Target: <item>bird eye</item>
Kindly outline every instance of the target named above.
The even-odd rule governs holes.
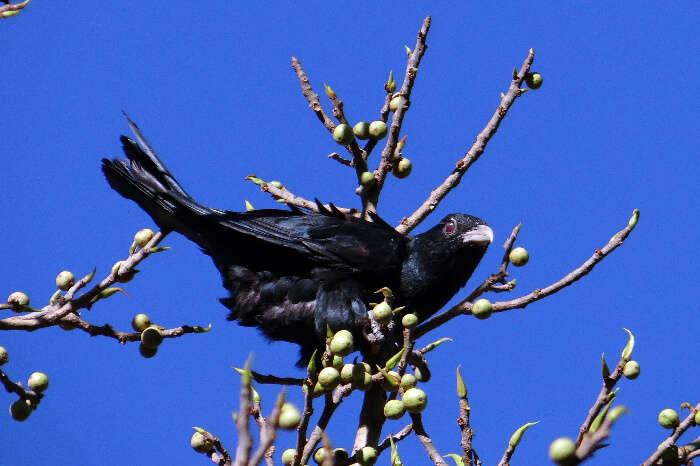
[[[455,232],[456,228],[456,224],[454,220],[450,219],[445,225],[443,228],[443,232],[449,235],[453,234]]]

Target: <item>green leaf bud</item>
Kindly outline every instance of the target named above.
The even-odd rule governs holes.
[[[281,460],[284,465],[289,465],[293,462],[297,452],[295,448],[290,448],[285,450],[284,450],[282,454]]]
[[[394,355],[387,361],[385,365],[385,369],[390,370],[394,369],[401,358],[401,357],[405,351],[405,348],[401,348],[401,350]]]
[[[372,311],[372,315],[375,320],[380,324],[387,324],[392,321],[393,313],[391,307],[386,301],[382,301],[375,306]]]
[[[416,388],[411,388],[403,393],[402,399],[405,406],[407,410],[411,413],[419,413],[424,410],[427,405],[428,400],[427,395],[422,389]]]
[[[402,318],[402,325],[406,328],[411,329],[415,327],[418,323],[418,318],[416,314],[410,313],[405,315]]]
[[[627,378],[631,380],[635,379],[639,376],[640,372],[640,366],[638,362],[633,360],[629,360],[625,365],[623,369],[623,375]]]
[[[319,384],[325,389],[327,390],[335,388],[338,384],[340,380],[340,373],[336,368],[332,367],[326,367],[319,372],[318,379]]]
[[[385,137],[388,131],[388,128],[386,123],[380,120],[371,122],[369,126],[369,130],[370,138],[374,140],[379,140]]]
[[[385,416],[389,419],[395,420],[401,418],[405,413],[406,409],[403,402],[400,400],[394,399],[386,402],[383,412]]]
[[[539,89],[543,82],[543,78],[541,74],[536,72],[531,72],[526,74],[525,79],[526,85],[531,89]]]
[[[213,444],[210,440],[205,438],[203,434],[199,432],[194,432],[191,438],[190,443],[191,447],[197,452],[202,453],[206,453],[210,452],[213,448]]]
[[[391,392],[397,392],[399,388],[400,380],[399,374],[394,371],[388,371],[380,367],[380,372],[384,375],[384,379],[380,383],[381,387],[386,391]]]
[[[601,367],[602,375],[603,379],[604,379],[608,378],[611,374],[610,370],[605,359],[604,353],[602,353],[601,360]]]
[[[286,430],[291,430],[296,429],[299,424],[301,420],[301,415],[297,407],[290,403],[285,403],[282,407],[280,412],[279,423],[279,427]]]
[[[696,425],[700,425],[700,410],[695,412],[694,421]]]
[[[638,209],[634,209],[632,215],[629,220],[628,225],[630,229],[634,228],[638,222],[638,221],[640,214],[640,210]]]
[[[26,420],[30,415],[32,410],[29,400],[19,399],[11,404],[9,410],[11,416],[14,420],[22,422]]]
[[[271,181],[268,184],[278,189],[282,189],[284,188],[283,184],[279,181],[275,180]]]
[[[370,136],[369,129],[370,126],[368,122],[362,121],[356,123],[352,130],[354,134],[358,139],[365,140],[369,139]]]
[[[527,264],[529,260],[529,253],[525,248],[521,247],[517,247],[512,249],[509,255],[509,260],[514,266],[519,267],[523,266]]]
[[[658,416],[658,421],[661,426],[668,429],[673,429],[678,426],[680,422],[679,415],[674,409],[667,408],[661,411]]]
[[[155,234],[150,228],[140,229],[135,235],[134,238],[134,243],[140,248],[144,248],[151,240]]]
[[[163,341],[163,337],[161,332],[156,326],[150,326],[141,332],[141,341],[143,345],[148,348],[153,349],[157,348]]]
[[[575,444],[569,437],[561,437],[556,439],[550,444],[549,451],[549,456],[551,460],[558,464],[565,464],[571,460],[575,454]]]
[[[139,313],[134,316],[131,323],[132,327],[135,331],[142,332],[151,325],[151,321],[148,315],[143,313]]]
[[[433,342],[429,344],[422,350],[423,354],[424,354],[433,350],[442,344],[449,341],[453,341],[451,338],[447,337],[443,337],[438,340]]]
[[[472,314],[477,318],[483,320],[489,318],[493,311],[493,306],[491,302],[487,299],[481,298],[474,303],[472,307]]]
[[[450,453],[443,456],[452,458],[455,462],[456,466],[465,466],[461,456],[454,453]]]
[[[351,143],[354,139],[354,135],[351,127],[347,124],[343,123],[336,126],[333,132],[333,137],[335,141],[339,144],[343,145],[347,145]]]
[[[360,174],[360,184],[364,186],[368,187],[372,186],[375,182],[374,174],[372,172],[366,171]]]
[[[139,348],[139,352],[141,356],[147,359],[154,357],[157,353],[158,351],[158,347],[152,348],[150,348],[146,346],[142,343],[140,343]]]
[[[61,290],[66,291],[74,285],[75,281],[75,277],[73,273],[69,271],[61,271],[57,276],[55,281],[57,287]]]
[[[610,411],[607,417],[611,422],[615,422],[621,416],[626,413],[627,413],[627,408],[624,406],[617,406],[610,410]]]
[[[400,95],[395,95],[390,101],[389,108],[391,112],[396,112],[400,103]]]
[[[410,46],[404,45],[407,56],[411,56],[413,52],[412,51],[409,47]]]
[[[635,344],[635,338],[633,334],[629,329],[623,328],[628,334],[628,341],[621,354],[621,358],[625,361],[629,361],[631,357]]]
[[[0,346],[0,366],[4,365],[5,364],[9,361],[9,353],[5,347]]]
[[[330,344],[330,348],[332,353],[342,357],[347,355],[353,352],[353,337],[352,333],[347,330],[343,329],[335,333],[332,338]]]
[[[377,460],[378,456],[377,450],[370,446],[364,446],[357,454],[357,462],[362,466],[369,466],[374,465]]]
[[[333,89],[328,85],[326,83],[322,84],[324,85],[325,92],[328,97],[328,98],[333,99],[337,98],[337,96]]]
[[[458,365],[456,371],[457,392],[459,399],[467,399],[467,388],[460,371],[460,365]]]
[[[28,385],[30,389],[36,392],[42,392],[48,388],[49,382],[48,376],[44,373],[40,372],[33,372],[30,376],[28,380]]]
[[[520,427],[514,432],[509,440],[509,447],[516,448],[519,444],[526,430],[532,426],[538,423],[539,421],[531,422],[525,424]]]
[[[410,160],[405,157],[400,157],[402,158],[395,163],[392,169],[392,174],[396,177],[400,179],[406,178],[410,175],[412,168],[412,164]]]
[[[416,378],[413,374],[407,373],[401,377],[400,386],[400,388],[404,391],[415,387],[417,383],[417,379]]]

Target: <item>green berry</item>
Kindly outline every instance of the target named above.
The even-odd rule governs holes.
[[[299,411],[297,407],[290,403],[284,403],[282,407],[280,412],[279,423],[279,427],[283,429],[290,430],[296,429],[296,428],[301,420],[301,416]]]
[[[151,229],[146,228],[138,231],[134,237],[134,241],[136,245],[140,248],[144,247],[148,244],[155,234]]]
[[[416,386],[417,382],[417,378],[413,374],[407,373],[402,376],[400,383],[400,386],[403,390],[407,390]]]
[[[352,129],[348,124],[343,123],[335,127],[333,133],[333,137],[335,141],[339,144],[343,145],[347,145],[351,143],[354,139],[354,135]]]
[[[405,413],[406,409],[403,402],[400,400],[395,399],[387,401],[384,407],[383,411],[385,416],[390,419],[395,420],[401,418]]]
[[[491,315],[493,310],[493,306],[491,302],[485,298],[481,298],[474,303],[472,307],[472,314],[479,319],[487,319]]]
[[[204,435],[199,432],[195,432],[191,438],[190,444],[192,448],[196,451],[200,453],[207,453],[213,449],[213,445],[211,441],[205,438]]]
[[[639,376],[640,372],[640,366],[638,362],[633,360],[629,360],[625,365],[623,369],[623,375],[627,378],[631,380],[635,379]]]
[[[353,132],[355,136],[359,139],[364,140],[369,139],[370,136],[369,129],[370,126],[368,122],[360,121],[353,128]]]
[[[340,378],[340,374],[338,370],[333,367],[326,367],[319,372],[318,377],[318,382],[324,389],[328,390],[333,388],[339,384]]]
[[[0,367],[9,361],[9,353],[5,347],[0,346]]]
[[[518,267],[526,265],[529,260],[529,253],[525,248],[521,247],[517,247],[512,249],[509,255],[509,260],[513,265]]]
[[[135,331],[142,332],[151,325],[151,321],[148,315],[141,313],[134,315],[131,323],[132,327]]]
[[[385,122],[379,120],[377,121],[373,121],[369,126],[369,133],[370,137],[374,140],[379,140],[385,137],[388,131],[388,128]]]
[[[419,413],[424,410],[427,405],[427,395],[422,389],[416,388],[412,388],[407,390],[403,393],[402,399],[405,406],[407,410],[411,413]]]
[[[28,400],[20,399],[10,405],[9,411],[13,419],[20,422],[26,420],[30,416],[32,409],[30,404]]]
[[[162,334],[159,329],[153,326],[151,326],[141,331],[141,339],[143,346],[148,348],[153,349],[157,348],[162,342],[163,338]]]
[[[549,451],[549,456],[551,460],[558,464],[565,464],[571,460],[575,453],[575,444],[569,437],[561,437],[556,439],[550,444]]]
[[[378,454],[375,448],[368,446],[364,446],[357,454],[357,460],[360,465],[365,466],[369,466],[374,465],[378,458]]]
[[[30,302],[30,300],[27,294],[19,291],[15,291],[9,295],[7,299],[7,303],[10,304],[21,307],[28,306]]]
[[[360,175],[360,184],[367,187],[372,186],[375,182],[374,174],[372,172],[366,171]]]
[[[33,372],[30,376],[28,380],[28,385],[30,389],[36,392],[43,392],[47,388],[49,384],[49,380],[47,375],[41,372]]]
[[[341,356],[346,356],[353,352],[353,335],[347,330],[342,329],[335,333],[331,340],[330,345],[331,352],[335,355]]]
[[[325,459],[326,455],[326,451],[324,447],[320,447],[322,448],[317,449],[313,456],[314,462],[315,460],[317,464],[322,465]]]
[[[284,465],[290,465],[293,461],[296,455],[296,449],[292,448],[290,448],[283,451],[282,455],[281,460]]]
[[[661,411],[658,416],[658,421],[661,426],[668,429],[673,429],[678,426],[680,422],[679,415],[674,409],[667,408]]]
[[[406,328],[410,329],[415,327],[416,326],[418,322],[418,318],[416,314],[411,313],[404,315],[402,318],[402,325]]]
[[[372,311],[372,315],[375,320],[380,324],[388,324],[392,320],[393,314],[391,307],[386,301],[382,301],[375,306]]]
[[[139,351],[142,357],[146,358],[146,359],[154,357],[157,353],[158,349],[158,347],[153,348],[149,348],[142,343],[139,346]]]
[[[525,81],[527,85],[530,89],[539,89],[543,82],[543,78],[541,74],[536,72],[530,72],[532,73],[527,73],[525,77]]]
[[[406,178],[410,175],[412,168],[412,164],[410,160],[406,157],[402,157],[392,168],[392,174],[396,177],[400,179]]]
[[[74,285],[75,281],[75,277],[73,273],[69,271],[61,271],[57,276],[55,282],[57,287],[61,290],[65,291],[69,289]]]

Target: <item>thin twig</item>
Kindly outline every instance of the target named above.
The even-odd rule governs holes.
[[[33,407],[37,406],[44,395],[43,393],[37,392],[30,389],[25,389],[21,382],[13,382],[6,373],[0,370],[0,382],[9,393],[15,393],[22,399],[30,400]]]
[[[523,92],[520,87],[534,60],[535,53],[533,49],[530,49],[527,57],[524,61],[516,77],[512,79],[510,86],[507,92],[502,98],[498,107],[487,124],[477,136],[474,142],[463,158],[459,160],[451,174],[445,179],[441,185],[434,189],[420,207],[408,217],[403,219],[395,229],[403,234],[408,233],[427,217],[450,191],[459,184],[463,176],[472,164],[476,162],[485,150],[488,143],[495,134],[511,106]]]
[[[413,424],[408,424],[397,433],[388,435],[376,448],[379,453],[391,447],[391,438],[395,444],[406,438],[413,430]]]
[[[422,422],[422,418],[420,413],[416,414],[410,414],[413,421],[413,431],[424,447],[428,455],[435,465],[442,466],[447,466],[447,464],[442,457],[437,451],[430,437],[425,430]]]
[[[656,464],[665,450],[669,447],[677,442],[681,435],[691,427],[695,425],[694,416],[695,418],[695,413],[692,409],[690,413],[678,426],[671,435],[660,444],[652,455],[647,460],[642,463],[642,466],[650,466]],[[693,407],[695,411],[700,410],[700,402]],[[697,453],[687,458],[693,458],[699,455]],[[697,442],[700,439],[696,439]]]
[[[234,464],[236,466],[246,466],[248,463],[253,443],[253,439],[250,433],[249,428],[248,416],[251,410],[251,391],[248,376],[244,374],[241,378],[242,382],[240,393],[240,404],[238,414],[236,419],[236,423],[238,434],[238,444]],[[249,364],[246,364],[246,370],[249,370]]]
[[[271,448],[277,436],[278,426],[281,409],[285,401],[285,394],[284,389],[278,396],[275,402],[275,406],[267,419],[263,419],[263,427],[261,431],[260,443],[258,448],[249,462],[247,466],[257,466],[264,457],[266,459],[268,464],[272,464],[272,460],[271,456],[273,451]]]

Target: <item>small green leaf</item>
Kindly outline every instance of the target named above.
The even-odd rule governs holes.
[[[330,86],[325,83],[323,84],[324,86],[325,92],[328,97],[328,98],[333,99],[337,98],[337,96],[336,94]]]
[[[526,430],[530,428],[531,426],[536,425],[539,421],[529,422],[525,424],[520,427],[514,432],[509,440],[509,447],[516,448],[519,444]]]
[[[601,367],[602,375],[603,379],[607,379],[610,375],[611,373],[608,365],[605,358],[604,353],[602,353],[601,358]]]
[[[459,455],[452,453],[450,454],[444,455],[444,457],[449,457],[453,459],[455,461],[456,465],[457,466],[464,466],[464,463],[460,455]]]
[[[126,295],[128,294],[121,288],[117,287],[111,287],[100,291],[99,296],[98,294],[99,299],[102,299],[107,298],[118,292],[120,292]]]
[[[93,271],[83,278],[82,280],[84,280],[86,285],[87,284],[90,283],[94,277],[96,273],[96,268],[94,268]]]
[[[381,372],[384,377],[387,384],[393,388],[398,388],[400,383],[400,380],[396,378],[389,374],[387,370],[378,366],[377,367],[380,372]]]
[[[439,346],[440,345],[448,341],[454,341],[450,338],[448,337],[444,337],[442,338],[429,344],[424,348],[422,350],[423,354],[433,350]]]
[[[467,388],[460,371],[461,365],[458,365],[456,370],[457,390],[458,397],[461,399],[467,399]]]
[[[156,253],[166,251],[172,248],[168,246],[158,246],[156,247],[150,248],[149,253]]]
[[[194,426],[193,425],[193,429],[200,433],[201,434],[205,434],[209,433],[204,429],[200,427]]]
[[[315,349],[307,366],[307,372],[310,378],[313,379],[316,377],[317,373],[317,369],[316,360],[317,350]]]
[[[608,417],[607,415],[607,418],[612,422],[616,422],[619,417],[628,412],[626,407],[624,406],[617,406],[610,410]]]
[[[385,369],[388,370],[393,370],[398,362],[405,351],[405,347],[404,347],[387,361],[385,365]]]
[[[589,427],[589,432],[595,432],[599,427],[606,415],[614,399],[611,399],[606,405],[602,411],[598,414],[591,424],[590,429]]]
[[[622,359],[626,362],[630,360],[634,348],[635,342],[635,338],[632,332],[625,328],[624,329],[629,335],[627,343],[623,350],[621,355]]]
[[[196,333],[204,333],[209,332],[212,328],[212,324],[210,323],[207,327],[195,326],[192,327],[195,334]]]

